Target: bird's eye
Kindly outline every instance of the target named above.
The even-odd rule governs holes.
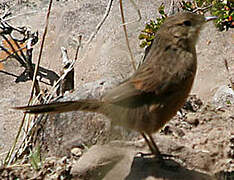
[[[191,21],[187,21],[189,20],[185,21],[182,23],[186,26],[191,26],[192,25]]]

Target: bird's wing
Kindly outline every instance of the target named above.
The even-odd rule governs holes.
[[[178,84],[179,85],[189,77],[194,76],[196,65],[193,64],[196,63],[196,57],[192,55],[192,53],[185,51],[179,53],[175,53],[173,48],[169,47],[166,53],[156,55],[155,53],[162,53],[157,51],[153,52],[150,52],[146,58],[146,63],[142,64],[133,76],[115,88],[111,90],[104,96],[104,100],[111,101],[109,102],[117,103],[123,101],[137,101],[140,96],[145,97],[149,97],[147,98],[150,102],[152,97],[154,97],[154,100],[163,96],[169,93],[173,90],[174,91],[179,90],[179,86],[177,89]],[[157,57],[157,59],[153,59],[153,57]]]

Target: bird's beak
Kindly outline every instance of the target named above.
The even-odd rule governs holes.
[[[206,17],[205,18],[205,22],[211,21],[217,19],[219,17],[215,16],[208,16]]]

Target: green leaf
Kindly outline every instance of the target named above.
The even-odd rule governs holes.
[[[42,163],[41,162],[40,150],[40,146],[37,146],[35,149],[35,151],[30,153],[30,158],[29,156],[30,162],[32,166],[35,170],[39,170]]]

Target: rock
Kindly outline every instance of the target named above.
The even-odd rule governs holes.
[[[219,87],[214,96],[213,97],[213,103],[219,108],[226,107],[234,104],[234,93],[233,89],[232,89],[229,87],[225,85],[224,85],[220,87]]]
[[[78,157],[82,155],[82,150],[79,148],[73,148],[71,151],[72,155],[77,156]]]
[[[190,113],[186,115],[185,121],[190,124],[196,126],[198,126],[199,122],[199,120],[194,113]]]
[[[112,140],[119,140],[123,139],[130,140],[139,135],[138,133],[133,131],[127,130],[121,127],[112,126],[110,120],[104,116],[100,114],[94,113],[90,113],[78,111],[64,113],[54,114],[44,117],[44,129],[43,140],[44,144],[42,149],[49,150],[51,155],[62,156],[69,154],[73,148],[77,147],[81,148],[85,146],[91,146],[94,144],[98,143],[100,144],[108,142]],[[104,78],[93,82],[87,83],[79,87],[80,88],[58,100],[61,101],[72,101],[82,99],[100,99],[100,98],[106,90],[118,83],[118,81],[112,78]]]
[[[187,99],[187,100],[182,109],[186,110],[187,111],[193,112],[197,112],[201,107],[203,104],[203,103],[200,98],[199,98],[195,95],[190,95]]]
[[[72,168],[71,171],[73,177],[77,177],[87,179],[112,179],[122,179],[128,175],[131,167],[131,164],[133,160],[135,153],[133,150],[124,148],[117,147],[110,145],[94,145],[94,146],[90,148],[88,152],[83,155],[75,164]]]
[[[74,179],[105,180],[123,180],[121,179],[130,180],[160,180],[164,179],[169,180],[182,180],[186,179],[195,180],[212,180],[212,177],[206,174],[198,172],[194,170],[189,170],[181,166],[180,164],[173,160],[167,160],[159,161],[159,159],[151,157],[135,157],[136,151],[130,148],[122,147],[116,147],[112,145],[106,145],[102,146],[98,145],[95,145],[77,161],[73,166],[71,170]]]

